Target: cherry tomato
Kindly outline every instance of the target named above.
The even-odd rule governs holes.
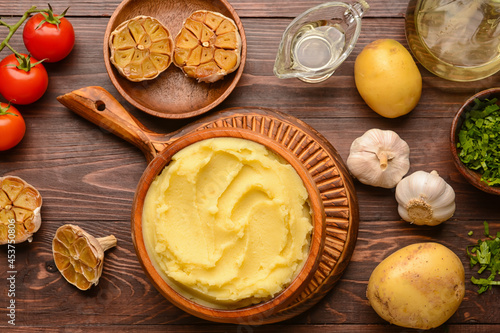
[[[46,62],[56,62],[61,60],[69,54],[73,48],[75,41],[75,36],[72,24],[65,18],[60,15],[58,16],[51,13],[37,13],[26,22],[23,32],[23,40],[26,47],[30,54],[37,59],[43,60]]]
[[[26,129],[25,121],[17,109],[11,105],[4,103],[0,103],[0,151],[4,151],[9,149],[17,145],[21,141],[24,136]]]
[[[45,92],[48,86],[48,75],[44,67],[41,63],[37,64],[28,71],[16,67],[20,65],[19,61],[14,54],[10,54],[0,62],[0,92],[9,102],[17,104],[29,104],[34,102],[40,98]],[[30,58],[30,62],[32,65],[38,62],[35,58]]]

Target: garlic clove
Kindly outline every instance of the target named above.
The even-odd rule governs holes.
[[[452,187],[443,180],[435,170],[430,173],[423,171],[417,171],[412,174],[402,179],[396,187],[396,191],[395,196],[398,203],[398,213],[403,220],[419,225],[437,225],[449,219],[454,213],[456,208],[455,201],[455,193]]]
[[[447,220],[452,217],[454,212],[455,212],[456,206],[454,202],[451,206],[450,204],[449,210],[447,209],[443,209],[435,210],[434,213],[434,219],[439,222],[438,224]]]
[[[440,187],[441,191],[437,190],[435,190],[436,195],[430,198],[430,200],[434,201],[434,205],[438,206],[442,206],[447,204],[449,202],[455,202],[455,193],[451,186],[443,186],[439,184],[436,184],[436,187],[429,187],[429,192],[430,192],[434,191],[432,190]],[[442,181],[445,181],[440,178]]]
[[[371,129],[366,132],[360,137],[353,141],[347,163],[348,168],[352,175],[364,184],[386,188],[394,188],[397,184],[408,171],[410,166],[409,157],[410,150],[408,144],[400,138],[398,134],[389,130]]]

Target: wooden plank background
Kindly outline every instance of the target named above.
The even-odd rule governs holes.
[[[460,308],[447,323],[433,332],[500,332],[499,287],[481,296],[469,281],[473,272],[468,265],[465,248],[482,235],[483,221],[488,221],[492,231],[500,231],[500,198],[480,192],[466,182],[454,167],[449,149],[449,132],[453,115],[467,98],[478,91],[499,85],[499,74],[473,83],[457,83],[437,78],[419,65],[423,78],[422,97],[417,107],[408,115],[397,119],[383,119],[368,108],[355,89],[353,71],[355,58],[366,44],[379,38],[394,38],[407,47],[404,31],[404,17],[408,1],[372,0],[370,10],[364,19],[360,39],[350,57],[330,79],[320,84],[312,85],[296,80],[280,80],[273,76],[272,69],[281,34],[294,16],[323,1],[230,0],[242,20],[248,43],[248,55],[243,76],[235,90],[216,110],[239,106],[256,106],[272,108],[292,115],[311,125],[331,142],[345,160],[353,140],[371,128],[392,129],[410,145],[411,172],[419,170],[436,170],[455,189],[457,207],[455,215],[437,228],[410,225],[399,218],[393,190],[380,189],[356,183],[360,212],[359,235],[351,261],[341,280],[331,292],[313,308],[290,320],[277,324],[262,326],[226,325],[208,322],[186,314],[166,301],[148,281],[136,257],[130,235],[130,211],[135,188],[147,164],[140,150],[81,118],[58,103],[55,97],[89,85],[102,86],[112,93],[128,110],[149,128],[157,132],[168,133],[192,121],[158,119],[132,107],[118,93],[107,76],[102,56],[103,37],[108,20],[120,1],[85,0],[73,1],[52,0],[51,6],[59,12],[70,6],[67,17],[75,25],[76,45],[69,57],[59,63],[45,64],[51,80],[45,96],[32,105],[19,107],[27,123],[27,135],[15,149],[0,153],[0,175],[17,175],[36,186],[43,196],[42,225],[33,242],[16,246],[16,331],[77,332],[103,332],[113,330],[128,332],[150,331],[263,332],[289,331],[298,332],[407,332],[411,331],[386,323],[371,309],[365,295],[367,283],[371,272],[380,261],[398,248],[421,241],[437,241],[449,247],[461,258],[466,270],[466,296]],[[107,252],[103,275],[98,286],[84,293],[66,283],[53,264],[51,243],[55,230],[64,223],[77,224],[98,237],[113,234],[118,238],[118,246]],[[0,17],[11,25],[32,5],[45,9],[45,2],[0,0]],[[10,332],[12,328],[7,322],[7,286],[5,268],[0,271],[0,331]],[[21,29],[10,42],[15,49],[24,51]],[[0,267],[7,266],[7,250],[0,249]],[[0,39],[6,35],[5,27],[0,27]],[[6,48],[0,53],[2,58],[10,54]],[[475,232],[472,238],[466,234],[471,230]]]

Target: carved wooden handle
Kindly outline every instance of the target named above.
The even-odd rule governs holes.
[[[161,142],[156,142],[155,136],[158,137],[157,133],[152,132],[147,129],[120,104],[108,91],[101,87],[96,86],[92,86],[70,92],[57,98],[59,102],[81,116],[102,128],[107,130],[140,148],[149,162],[166,146]]]

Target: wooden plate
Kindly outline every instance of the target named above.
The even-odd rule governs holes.
[[[109,21],[105,32],[103,48],[104,60],[107,72],[113,84],[120,94],[131,104],[141,110],[152,115],[164,118],[186,118],[196,116],[206,112],[218,105],[233,91],[242,75],[246,58],[246,38],[241,21],[232,6],[225,0],[214,0],[208,1],[194,0],[124,0],[116,9]],[[119,24],[138,15],[152,16],[159,20],[170,32],[174,39],[180,30],[185,19],[195,10],[206,10],[215,11],[233,19],[238,27],[242,39],[241,62],[238,69],[215,83],[199,83],[195,80],[185,76],[182,71],[173,64],[155,79],[141,82],[132,82],[121,76],[110,61],[110,53],[108,42],[110,35]]]
[[[297,297],[280,310],[258,318],[250,318],[242,324],[266,324],[288,319],[310,308],[331,290],[346,268],[354,249],[358,231],[359,217],[357,198],[352,180],[340,156],[332,145],[316,131],[305,123],[291,116],[273,110],[253,107],[235,108],[220,111],[197,121],[173,133],[167,134],[154,133],[146,129],[133,117],[108,93],[100,87],[88,87],[57,97],[60,102],[75,112],[99,126],[106,124],[106,129],[134,144],[144,152],[148,160],[158,163],[162,163],[161,159],[155,159],[159,152],[191,133],[217,128],[231,128],[255,132],[260,136],[265,137],[297,157],[309,174],[319,193],[324,208],[326,228],[325,242],[318,266],[311,279]]]

